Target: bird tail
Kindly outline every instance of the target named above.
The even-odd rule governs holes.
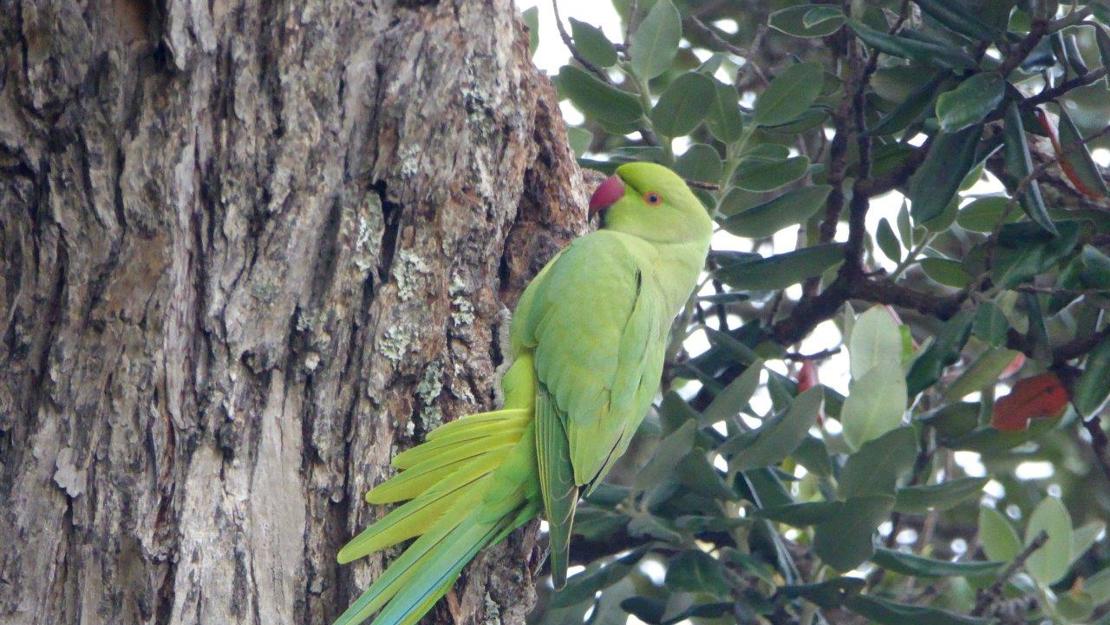
[[[467,416],[444,425],[429,433],[425,443],[397,455],[391,463],[402,472],[368,492],[365,501],[374,504],[405,502],[351,540],[338,554],[338,562],[347,563],[411,538],[417,538],[351,606],[335,621],[335,625],[357,625],[378,611],[375,625],[414,625],[452,586],[466,564],[485,546],[501,541],[509,532],[536,516],[542,506],[536,469],[532,402],[519,402],[508,396],[506,404],[521,406]]]

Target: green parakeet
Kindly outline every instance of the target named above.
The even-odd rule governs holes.
[[[350,541],[337,555],[342,564],[410,538],[418,537],[335,623],[353,625],[378,612],[375,625],[414,625],[451,587],[465,565],[480,551],[543,512],[549,524],[552,576],[557,589],[565,585],[569,542],[578,496],[598,484],[627,447],[658,390],[670,325],[694,288],[706,257],[713,225],[709,215],[681,178],[663,166],[647,163],[624,164],[597,189],[590,201],[590,213],[604,210],[602,229],[576,239],[543,268],[521,295],[510,326],[512,364],[503,378],[504,404],[501,410],[462,417],[429,433],[424,443],[397,455],[392,463],[401,473],[368,492],[366,502],[380,504],[407,501]]]

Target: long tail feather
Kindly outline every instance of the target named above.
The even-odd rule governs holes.
[[[430,432],[425,443],[396,456],[393,463],[400,473],[366,493],[368,503],[408,502],[395,509],[351,540],[338,554],[338,561],[345,563],[410,538],[417,538],[337,620],[334,625],[356,625],[378,612],[374,625],[414,625],[451,587],[467,563],[485,546],[501,540],[513,529],[535,517],[541,507],[535,471],[533,412],[529,409],[507,409],[465,417]]]
[[[438,483],[447,476],[453,476],[454,472],[468,467],[472,462],[480,464],[493,463],[495,467],[499,462],[501,456],[492,452],[508,452],[519,439],[519,435],[514,436],[499,436],[496,440],[467,443],[402,472],[368,492],[365,501],[376,504],[389,503],[411,499]]]

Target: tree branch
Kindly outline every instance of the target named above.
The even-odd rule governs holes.
[[[983,616],[991,606],[1003,597],[1003,591],[1010,578],[1020,570],[1031,555],[1046,544],[1048,540],[1048,534],[1042,530],[1014,559],[1006,568],[996,581],[988,588],[977,593],[975,609],[971,612],[971,616]]]

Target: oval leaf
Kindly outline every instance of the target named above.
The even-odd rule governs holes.
[[[1021,551],[1021,543],[1016,532],[1010,523],[1002,513],[993,508],[981,507],[979,512],[978,523],[979,539],[987,556],[993,560],[1008,562],[1014,559]]]
[[[809,164],[809,158],[802,156],[798,156],[783,159],[747,158],[740,163],[733,181],[736,186],[749,191],[758,192],[765,192],[774,190],[801,178],[807,171]]]
[[[826,270],[843,261],[843,247],[839,244],[823,244],[765,258],[747,260],[731,263],[718,270],[717,276],[734,288],[748,290],[767,290],[782,289],[812,277],[819,276]]]
[[[643,112],[638,98],[632,94],[602,82],[586,71],[573,66],[563,66],[558,76],[559,88],[586,116],[613,124],[634,126],[641,119]]]
[[[902,358],[902,337],[899,325],[888,310],[883,306],[873,306],[859,316],[853,325],[848,342],[850,372],[853,379],[858,380],[874,368],[879,367],[887,369],[900,369]]]
[[[960,83],[956,88],[940,95],[936,101],[935,112],[942,131],[951,133],[964,129],[981,122],[1000,105],[1004,96],[1006,81],[995,73],[981,73],[974,75]]]
[[[818,62],[807,62],[792,65],[775,77],[755,102],[753,121],[759,126],[774,126],[784,124],[797,118],[809,108],[820,94],[823,81],[823,68]]]
[[[1063,503],[1055,497],[1047,497],[1038,504],[1030,517],[1026,532],[1025,545],[1029,545],[1042,530],[1047,534],[1048,540],[1042,547],[1033,552],[1026,561],[1026,569],[1033,578],[1044,585],[1054,584],[1066,575],[1070,562],[1072,535],[1071,517]]]
[[[651,117],[655,130],[668,137],[673,137],[689,134],[709,112],[715,96],[715,88],[713,80],[698,72],[687,72],[675,79],[662,94],[651,113]]]
[[[657,0],[631,37],[629,52],[633,72],[641,79],[646,81],[656,77],[670,68],[672,60],[677,52],[682,32],[680,14],[670,0]]]
[[[571,30],[574,43],[579,53],[589,62],[600,67],[609,67],[615,65],[618,59],[616,49],[599,28],[570,17]]]
[[[726,230],[735,235],[754,238],[770,236],[785,227],[805,221],[822,207],[832,187],[828,185],[818,185],[791,190],[771,200],[733,215],[721,223]]]
[[[768,24],[771,28],[792,36],[804,38],[816,38],[825,37],[834,33],[841,28],[846,19],[841,12],[839,18],[830,17],[819,21],[809,18],[810,25],[806,25],[806,19],[810,12],[819,9],[833,8],[826,5],[803,4],[781,9],[770,14],[768,18]]]
[[[911,203],[911,213],[917,225],[940,216],[945,210],[956,194],[961,182],[974,165],[976,149],[982,130],[981,126],[975,125],[954,133],[939,133],[934,140],[924,162],[911,181],[909,191],[909,196]]]

